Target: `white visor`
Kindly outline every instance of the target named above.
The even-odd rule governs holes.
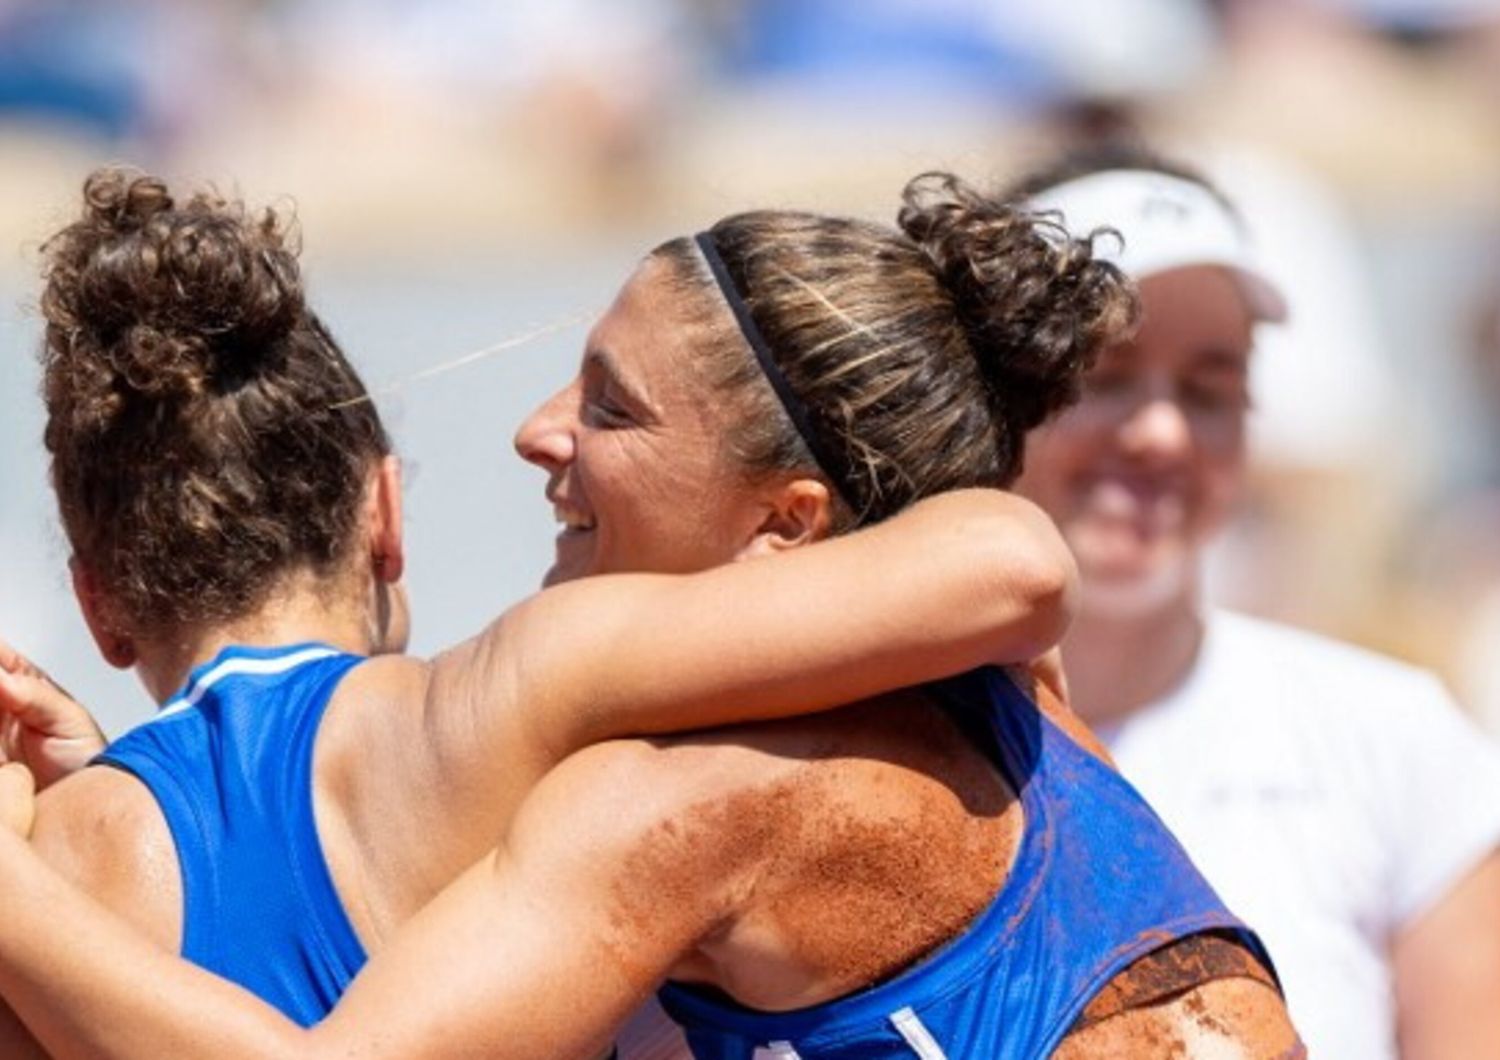
[[[1102,235],[1093,243],[1096,258],[1115,264],[1134,280],[1176,268],[1195,265],[1222,266],[1236,278],[1254,319],[1278,323],[1288,317],[1285,299],[1256,262],[1242,224],[1212,192],[1195,182],[1149,170],[1114,170],[1095,173],[1048,188],[1030,199],[1031,208],[1044,212],[1058,211],[1069,234],[1081,239],[1100,229],[1113,229],[1120,236]]]

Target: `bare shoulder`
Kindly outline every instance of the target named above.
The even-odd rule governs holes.
[[[661,949],[659,973],[672,973],[704,943],[737,918],[794,817],[795,769],[735,742],[681,743],[631,739],[595,744],[570,756],[548,774],[519,808],[500,850],[508,880],[545,893],[572,892],[593,909],[607,911],[609,945],[634,953],[653,947]]]
[[[173,838],[153,796],[143,783],[129,773],[103,766],[90,766],[50,787],[38,797],[36,824],[32,834],[33,846],[56,870],[121,915],[163,947],[177,948],[181,929],[181,878]]]
[[[1306,1054],[1279,995],[1272,987],[1248,977],[1213,980],[1164,1001],[1122,1012],[1069,1036],[1054,1054],[1054,1060],[1082,1060],[1103,1056],[1122,1056],[1184,1060],[1302,1060]]]
[[[384,738],[409,744],[419,734],[432,669],[430,664],[414,657],[391,655],[366,659],[347,672],[335,689],[319,732],[319,739],[338,757],[360,757],[370,743]],[[379,724],[372,724],[372,718],[379,718]]]
[[[713,983],[745,1004],[763,1008],[793,1008],[816,1003],[883,979],[960,932],[992,898],[1005,878],[1020,833],[1019,806],[1003,780],[941,712],[919,697],[857,706],[814,718],[736,728],[662,741],[630,741],[601,745],[569,760],[600,802],[578,816],[605,819],[612,839],[633,835],[634,850],[613,852],[646,908],[682,893],[719,927],[673,970],[673,977]]]
[[[727,736],[716,738],[611,740],[577,751],[549,773],[516,821],[516,832],[565,824],[568,830],[607,843],[623,854],[626,848],[654,847],[668,853],[686,842],[699,858],[721,848],[752,861],[758,836],[768,839],[777,833],[776,804],[793,802],[806,762],[774,754],[748,740]],[[658,871],[665,873],[675,868],[672,859],[662,858]]]

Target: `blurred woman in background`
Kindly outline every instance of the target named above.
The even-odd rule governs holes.
[[[1070,155],[1021,179],[1009,193],[1062,216],[1074,235],[1107,226],[1124,236],[1116,260],[1139,284],[1144,316],[1137,336],[1106,351],[1087,377],[1081,402],[1033,434],[1019,488],[1056,518],[1081,565],[1083,607],[1064,644],[1073,705],[1108,744],[1120,767],[1167,821],[1233,909],[1265,935],[1285,984],[1289,1005],[1312,1056],[1373,1058],[1500,1057],[1500,757],[1458,713],[1433,676],[1345,645],[1212,608],[1202,593],[1205,551],[1228,520],[1245,473],[1250,361],[1255,326],[1285,317],[1283,298],[1257,269],[1241,221],[1230,204],[1199,175],[1134,147],[1110,145]]]

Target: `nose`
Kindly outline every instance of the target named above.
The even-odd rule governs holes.
[[[530,414],[517,430],[513,443],[520,458],[550,471],[557,471],[572,461],[576,452],[577,390],[575,382],[556,393]]]
[[[1150,397],[1140,403],[1121,424],[1119,431],[1120,446],[1132,455],[1145,460],[1171,460],[1185,455],[1192,447],[1192,427],[1185,412],[1179,403],[1170,396],[1157,394]]]

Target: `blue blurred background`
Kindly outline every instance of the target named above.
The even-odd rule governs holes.
[[[256,203],[293,202],[302,221],[310,294],[375,389],[522,331],[599,312],[638,256],[658,241],[748,206],[795,206],[891,219],[903,181],[924,168],[947,167],[981,183],[999,182],[1063,143],[1129,126],[1210,170],[1243,206],[1294,309],[1292,326],[1265,337],[1258,360],[1257,462],[1250,501],[1215,563],[1215,591],[1223,600],[1370,644],[1440,669],[1473,712],[1500,730],[1500,480],[1500,4],[1478,0],[638,0],[0,0],[0,631],[54,671],[117,732],[149,714],[145,693],[97,660],[74,610],[39,441],[37,247],[71,212],[86,171],[104,161],[129,161],[185,183],[213,182]],[[508,440],[524,411],[570,375],[585,327],[579,323],[460,370],[405,386],[382,401],[409,467],[411,581],[419,651],[456,641],[535,586],[550,557],[553,529],[539,474],[514,459]]]

